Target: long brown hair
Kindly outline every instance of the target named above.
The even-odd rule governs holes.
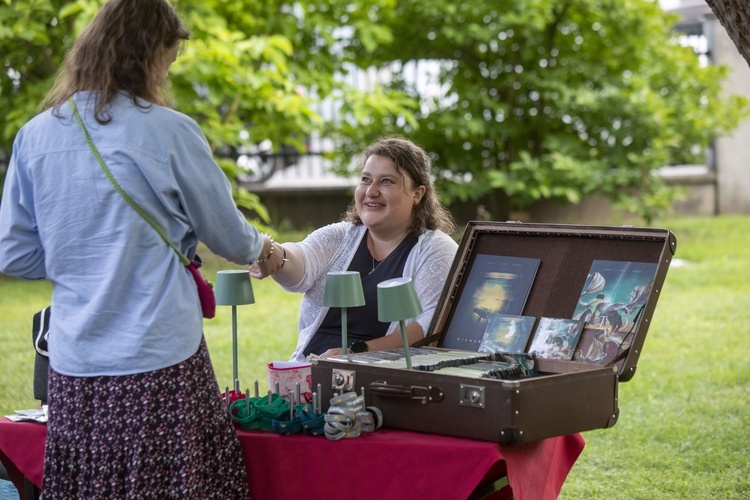
[[[126,92],[136,105],[146,109],[150,104],[169,105],[166,91],[159,77],[160,63],[166,51],[190,36],[170,3],[165,0],[110,0],[100,9],[91,23],[81,34],[67,53],[63,64],[52,89],[41,104],[42,109],[60,106],[78,91],[96,91],[95,117],[99,123],[105,124],[112,120],[107,110],[118,92]],[[138,98],[145,100],[146,104],[139,102]]]
[[[369,157],[375,155],[389,158],[394,164],[402,175],[411,179],[414,186],[425,186],[425,193],[420,202],[413,208],[411,231],[417,235],[421,234],[426,230],[440,230],[451,235],[456,229],[455,221],[448,210],[440,201],[431,176],[432,161],[428,154],[420,147],[411,141],[400,138],[391,137],[378,140],[367,147],[361,155],[361,169]],[[362,221],[356,210],[356,205],[352,203],[342,219],[359,225]]]

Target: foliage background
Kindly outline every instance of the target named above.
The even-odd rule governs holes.
[[[285,144],[305,152],[312,134],[331,139],[337,147],[328,154],[343,171],[366,143],[381,135],[407,135],[426,147],[436,161],[436,177],[445,201],[489,198],[490,216],[501,220],[511,208],[522,209],[538,199],[575,203],[591,193],[601,194],[647,221],[664,212],[676,194],[652,173],[667,164],[704,163],[705,150],[715,136],[730,131],[747,112],[746,100],[720,93],[725,67],[702,67],[690,48],[681,47],[671,29],[677,18],[665,14],[655,0],[500,0],[496,2],[433,0],[263,0],[259,1],[183,0],[175,2],[194,35],[170,74],[176,107],[199,121],[229,178],[235,179],[236,165],[232,159],[239,152],[269,138],[277,151]],[[0,151],[8,155],[15,132],[33,115],[67,49],[101,4],[99,0],[0,0],[0,59],[5,69],[0,78]],[[256,196],[238,189],[237,202],[254,210],[260,221],[270,222]],[[413,76],[416,61],[432,75],[432,82],[418,82]]]

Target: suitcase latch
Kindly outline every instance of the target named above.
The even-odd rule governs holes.
[[[350,370],[336,369],[332,369],[332,386],[333,390],[350,391],[354,389],[355,385],[355,371]]]
[[[484,387],[480,386],[477,386],[461,384],[460,386],[459,405],[482,409],[485,407],[485,400]]]

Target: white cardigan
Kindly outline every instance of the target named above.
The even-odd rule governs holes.
[[[366,232],[366,226],[344,222],[340,222],[320,228],[309,235],[301,242],[295,244],[304,257],[305,273],[299,284],[283,288],[288,291],[306,293],[301,303],[298,328],[299,334],[297,345],[291,357],[291,361],[305,361],[304,350],[326,315],[329,308],[322,305],[327,272],[347,270]],[[407,320],[406,325],[416,321],[422,326],[423,332],[427,333],[444,285],[457,250],[457,243],[442,231],[427,231],[418,237],[418,241],[408,256],[404,267],[403,276],[412,278],[423,309],[422,313],[414,319]],[[387,335],[398,330],[398,321],[390,324]]]

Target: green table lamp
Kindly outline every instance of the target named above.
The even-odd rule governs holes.
[[[329,272],[326,276],[326,283],[324,295],[323,305],[329,307],[337,307],[341,308],[342,336],[342,354],[347,354],[347,307],[359,307],[365,305],[365,302],[360,274],[356,271],[342,271],[340,272]]]
[[[378,319],[382,322],[389,322],[399,321],[406,361],[407,369],[412,368],[408,339],[406,333],[404,320],[415,317],[420,314],[423,310],[411,278],[405,277],[401,277],[382,282],[377,285],[378,311]]]
[[[237,331],[237,305],[253,304],[255,300],[248,270],[225,270],[223,271],[218,271],[217,275],[215,288],[216,300],[217,305],[228,306],[232,306],[232,338],[233,360],[233,386],[236,394],[239,393],[238,364]]]

